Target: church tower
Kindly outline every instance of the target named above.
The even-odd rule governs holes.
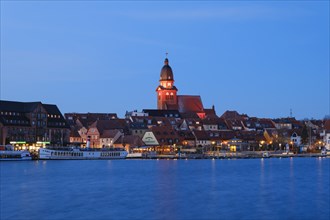
[[[166,58],[164,62],[164,65],[161,70],[160,77],[160,81],[159,79],[160,84],[157,88],[156,90],[157,96],[157,108],[160,110],[178,110],[178,104],[177,93],[178,89],[174,86],[174,83],[173,72],[169,64],[168,58]]]

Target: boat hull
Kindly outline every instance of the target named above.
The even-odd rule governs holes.
[[[40,148],[42,149],[39,149],[39,159],[44,160],[104,160],[121,159],[125,159],[127,155],[127,151],[90,151],[86,150],[84,151],[75,149],[73,150],[56,150],[44,148]]]
[[[4,150],[6,151],[0,151],[0,161],[25,161],[32,160],[32,158],[29,152],[27,151],[8,151]]]

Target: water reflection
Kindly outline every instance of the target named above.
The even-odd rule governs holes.
[[[1,163],[1,170],[1,184],[1,219],[25,219],[26,215],[33,219],[135,219],[248,219],[328,219],[329,213],[329,163],[330,159],[306,158],[300,158],[286,159],[224,160],[148,160],[104,161],[42,161],[27,163]]]

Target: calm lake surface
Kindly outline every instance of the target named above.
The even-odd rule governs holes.
[[[329,219],[330,213],[330,193],[329,158],[287,158],[277,159],[208,160],[131,160],[63,161],[52,161],[0,162],[0,190],[0,219],[97,219],[271,219]]]

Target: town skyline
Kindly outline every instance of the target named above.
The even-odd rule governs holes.
[[[112,112],[123,118],[126,111],[158,108],[155,89],[159,82],[160,71],[167,53],[180,94],[201,95],[205,108],[210,108],[214,105],[218,116],[228,110],[235,110],[242,114],[263,118],[278,118],[292,116],[298,119],[311,118],[322,119],[329,114],[329,2],[253,2],[210,2],[206,3],[196,2],[191,3],[177,2],[138,3],[98,2],[1,2],[1,100],[28,102],[40,101],[46,103],[56,104],[63,113],[76,112]]]

